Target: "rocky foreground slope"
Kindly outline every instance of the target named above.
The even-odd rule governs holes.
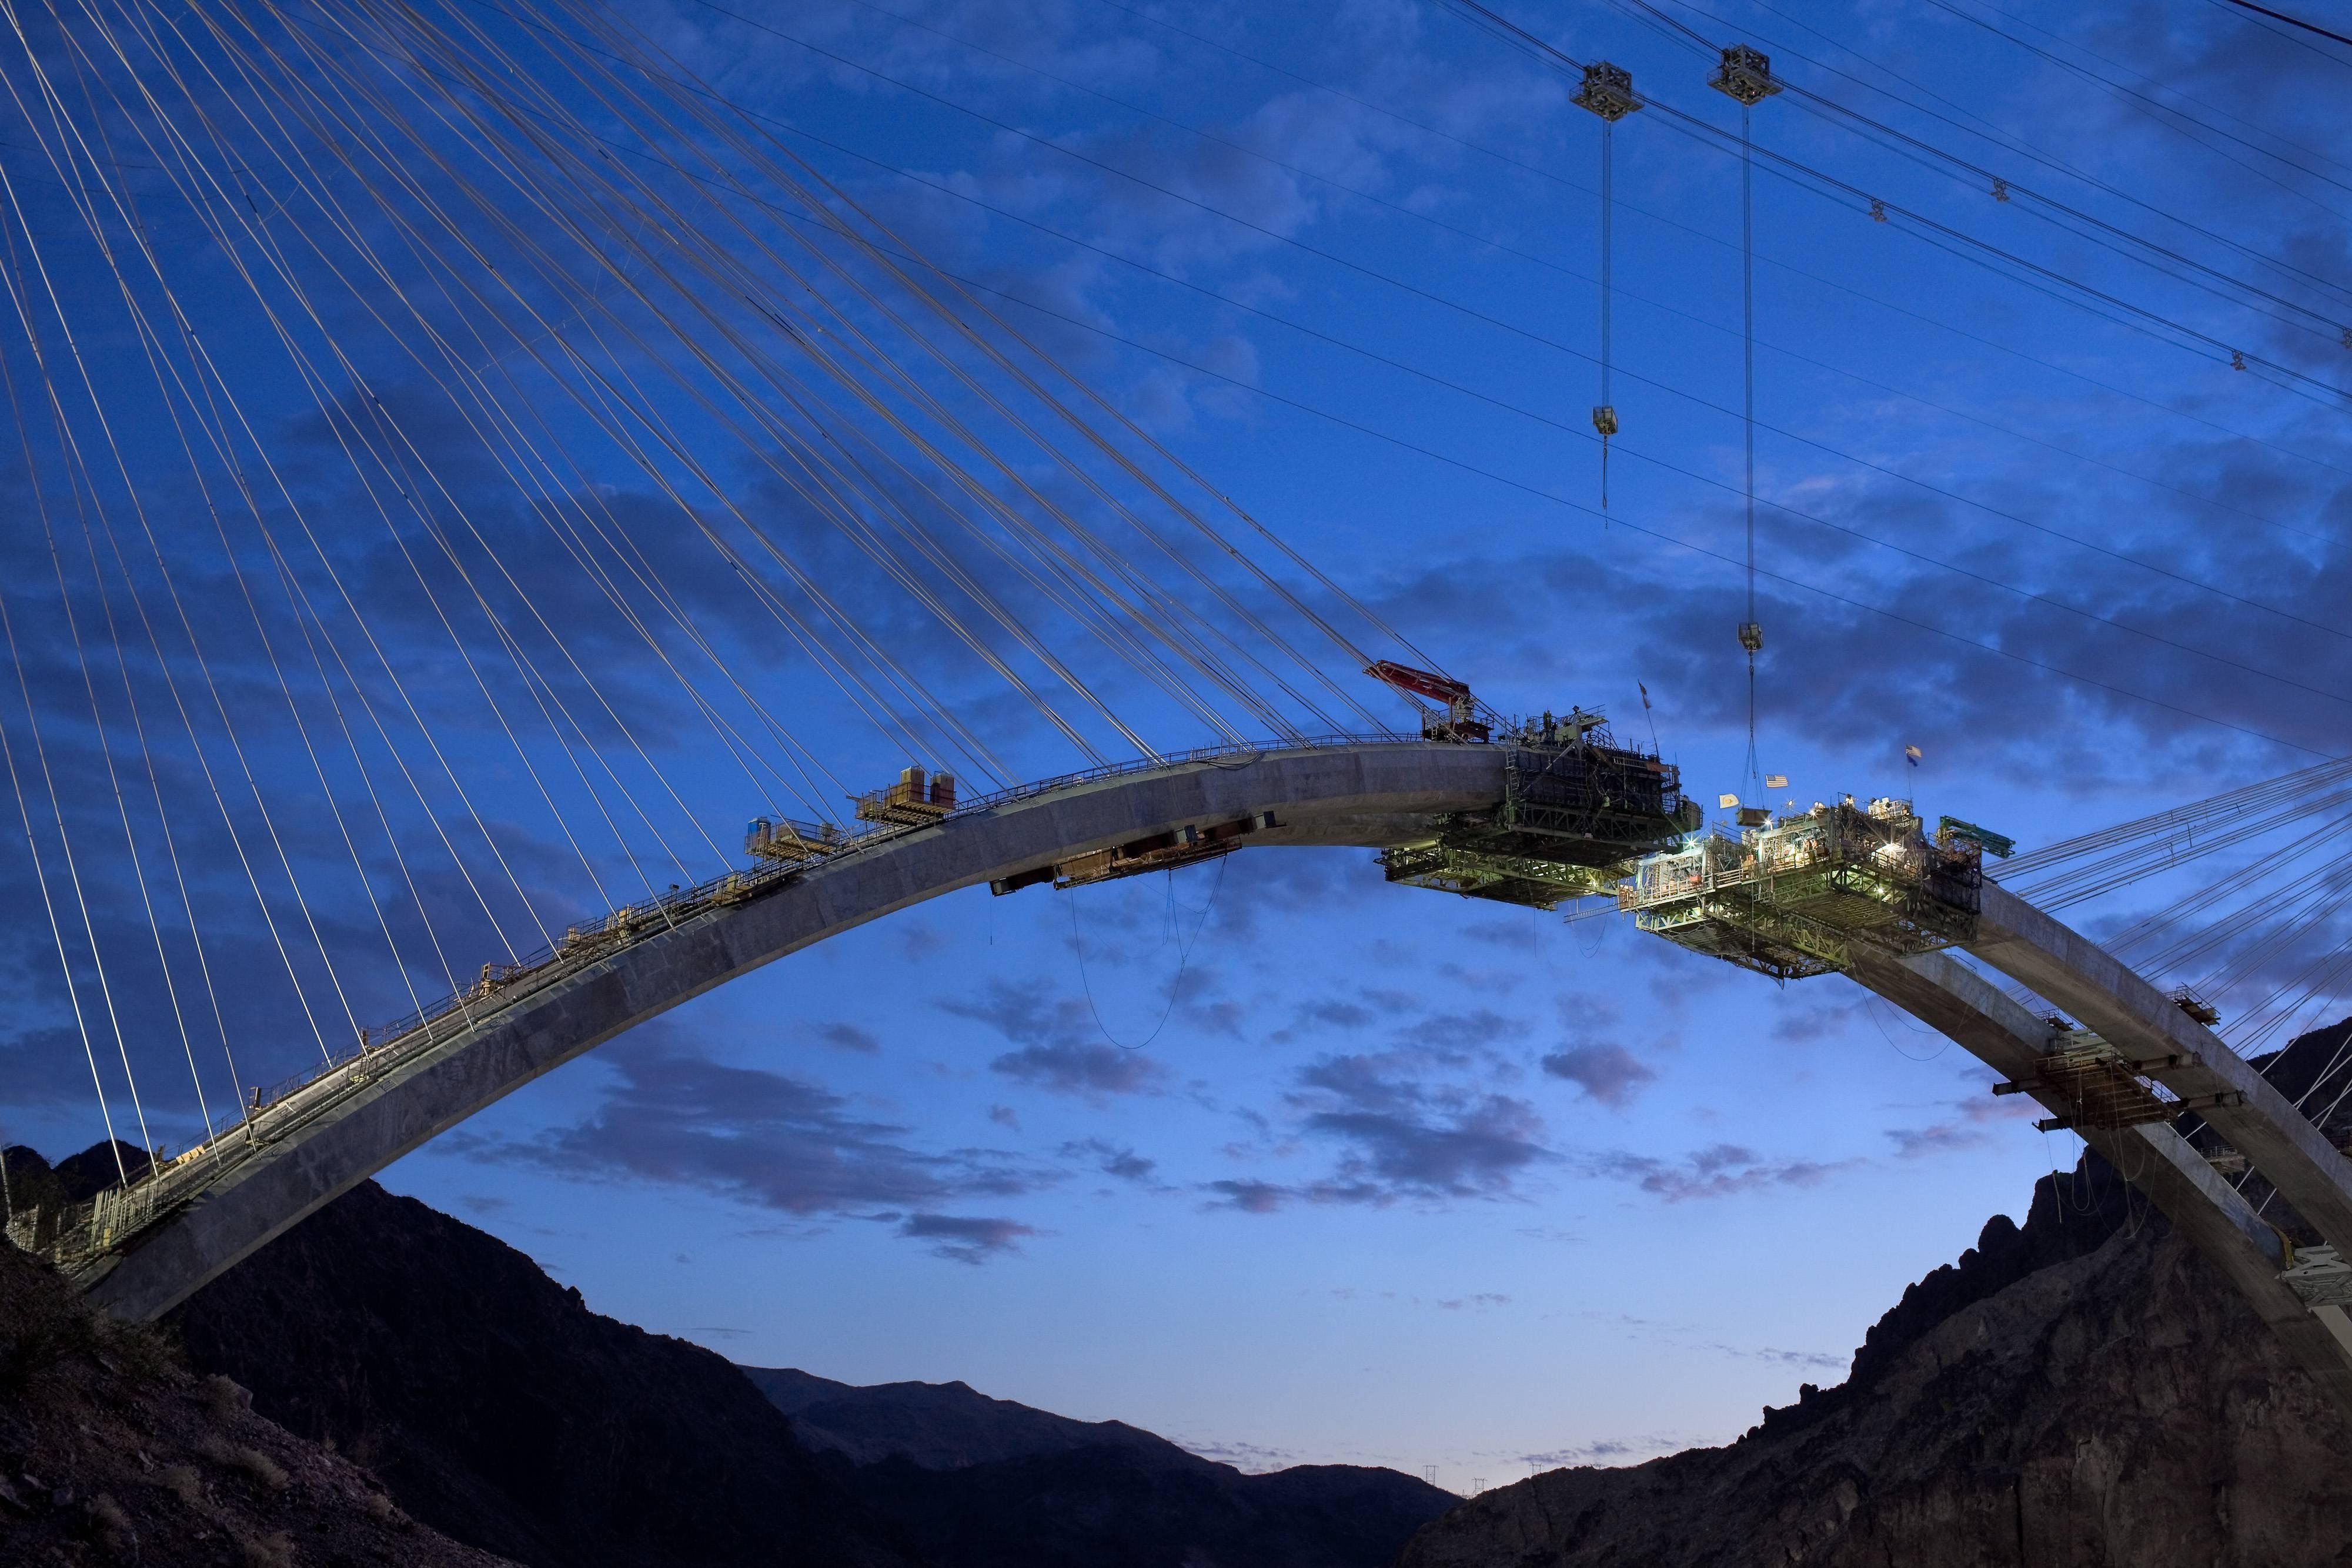
[[[2042,1180],[2022,1230],[1996,1218],[1975,1250],[1912,1288],[1870,1334],[1846,1383],[1774,1411],[1738,1442],[1621,1469],[1561,1469],[1481,1495],[1423,1529],[1404,1551],[1397,1568],[2305,1568],[2352,1564],[2352,1423],[2294,1368],[2231,1288],[2094,1157],[2074,1174]]]
[[[145,1564],[154,1568],[291,1568],[295,1564],[398,1564],[426,1568],[514,1568],[503,1560],[452,1541],[410,1519],[373,1476],[326,1448],[298,1437],[251,1410],[249,1395],[231,1380],[192,1374],[162,1334],[112,1323],[88,1312],[53,1271],[0,1241],[0,1564]]]

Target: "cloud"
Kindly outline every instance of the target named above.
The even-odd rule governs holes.
[[[1217,1195],[1208,1207],[1230,1208],[1247,1213],[1264,1214],[1277,1211],[1296,1194],[1290,1188],[1259,1180],[1225,1179],[1207,1183],[1205,1190]]]
[[[1585,1444],[1517,1456],[1519,1461],[1534,1469],[1554,1469],[1574,1465],[1611,1464],[1627,1462],[1660,1453],[1675,1451],[1685,1446],[1682,1439],[1660,1436],[1647,1436],[1635,1437],[1602,1438]]]
[[[907,1215],[898,1227],[898,1236],[936,1243],[929,1249],[936,1256],[971,1265],[982,1264],[998,1254],[1019,1251],[1019,1239],[1039,1234],[1034,1228],[1005,1218],[969,1218],[929,1213]]]
[[[1033,1045],[998,1056],[990,1062],[991,1070],[1028,1084],[1053,1092],[1087,1096],[1139,1092],[1153,1087],[1163,1071],[1151,1059],[1102,1043]]]
[[[1656,1073],[1621,1044],[1585,1045],[1544,1056],[1539,1063],[1546,1073],[1578,1084],[1587,1097],[1616,1109],[1627,1105],[1645,1083],[1654,1081]]]
[[[1648,1155],[1618,1153],[1599,1156],[1589,1163],[1592,1174],[1633,1182],[1642,1189],[1671,1202],[1725,1197],[1771,1186],[1810,1187],[1854,1161],[1822,1162],[1808,1160],[1772,1160],[1744,1145],[1724,1143],[1696,1152],[1676,1165]]]
[[[1086,1159],[1105,1174],[1128,1181],[1140,1183],[1148,1181],[1156,1168],[1156,1162],[1138,1155],[1130,1148],[1112,1145],[1100,1138],[1064,1144],[1058,1152],[1064,1159]]]
[[[844,1022],[835,1022],[815,1026],[813,1031],[821,1041],[842,1050],[868,1054],[879,1052],[881,1042],[877,1037],[865,1028]]]
[[[855,1116],[844,1098],[816,1084],[786,1074],[725,1064],[676,1049],[658,1037],[609,1047],[604,1058],[619,1077],[592,1116],[522,1143],[452,1134],[452,1149],[481,1161],[522,1165],[577,1177],[646,1181],[695,1187],[791,1215],[853,1214],[877,1205],[913,1207],[973,1196],[1009,1197],[1029,1193],[1060,1180],[1060,1175],[996,1151],[969,1148],[932,1154],[909,1145],[905,1126]]]
[[[1989,1094],[1947,1103],[1953,1114],[1923,1126],[1887,1128],[1886,1136],[1895,1143],[1898,1158],[1914,1159],[1962,1151],[1989,1142],[1996,1124],[2032,1120],[2042,1113],[2042,1108],[2029,1097],[2021,1095],[1997,1099]]]
[[[1153,1091],[1165,1077],[1164,1069],[1140,1051],[1122,1050],[1105,1041],[1087,1001],[1056,995],[1047,982],[991,979],[980,998],[939,1001],[940,1010],[982,1023],[1019,1048],[993,1058],[990,1070],[1036,1088],[1090,1098]]]

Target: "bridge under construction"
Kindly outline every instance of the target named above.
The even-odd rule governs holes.
[[[1872,242],[1919,240],[2190,354],[2198,371],[2337,405],[2342,389],[2168,314],[1765,145],[1752,132],[1777,102],[1886,131],[1778,73],[1764,50],[1679,30],[1706,60],[1679,85],[1577,58],[1473,0],[1442,5],[1556,81],[1600,152],[1598,355],[1479,306],[990,119],[997,135],[1306,257],[1433,319],[1592,362],[1596,507],[1384,434],[1381,439],[1692,561],[1724,566],[1713,699],[1747,717],[1746,778],[1707,814],[1657,738],[1630,740],[1595,706],[1498,712],[1395,623],[1424,591],[1384,580],[1349,501],[1311,520],[1371,566],[1344,583],[1066,364],[1014,299],[928,259],[782,119],[732,100],[637,17],[590,0],[86,3],[0,34],[0,286],[14,321],[0,347],[22,465],[21,573],[0,581],[0,627],[17,686],[0,744],[39,910],[41,1050],[155,1156],[84,1204],[11,1209],[7,1232],[114,1312],[151,1320],[386,1165],[625,1030],[831,936],[958,891],[1071,890],[1274,848],[1353,847],[1393,887],[1632,925],[1766,985],[1843,976],[1966,1047],[2049,1129],[2078,1134],[2207,1257],[2311,1375],[2352,1406],[2352,1200],[2340,1060],[2290,1093],[2265,1069],[2265,1035],[2338,1000],[2352,946],[2340,942],[2229,1021],[2204,974],[2251,986],[2271,944],[2320,946],[2351,898],[2352,763],[2334,759],[2082,837],[2033,847],[1893,792],[1769,807],[1758,715],[1765,580],[1857,619],[2266,747],[2294,744],[2167,696],[1809,579],[1796,550],[1759,568],[1758,513],[1813,523],[2070,628],[2350,704],[2241,645],[2143,628],[2021,580],[1804,512],[1757,491],[1756,172],[1826,193]],[[1615,138],[1684,134],[1738,181],[1740,399],[1706,439],[1742,444],[1744,480],[1677,469],[1739,515],[1745,551],[1639,520],[1606,464],[1644,462],[1643,392],[1617,403],[1611,264]],[[1905,160],[1965,174],[1972,198],[2160,270],[2334,350],[2348,323],[2209,265],[1905,134]],[[1428,386],[1585,442],[1583,430],[1399,359],[1412,333],[1372,349],[992,207],[988,211]],[[2094,941],[2057,917],[2081,900],[2190,869],[2226,851],[2219,875]],[[1637,571],[1600,536],[1573,604],[1623,606]],[[1511,672],[1528,687],[1566,646],[1561,616]],[[2136,559],[2236,612],[2284,611]],[[1542,261],[1360,190],[1397,219]],[[1522,612],[1485,561],[1474,613]],[[204,1134],[163,1155],[149,1112]],[[1213,136],[1220,152],[1307,178],[1289,162]],[[1811,462],[1890,467],[1801,438]],[[2127,559],[2038,523],[2036,538]],[[1711,590],[1662,571],[1676,604]]]
[[[1822,804],[1789,819],[1709,834],[1681,802],[1675,769],[1656,758],[1612,747],[1594,716],[1573,712],[1475,737],[1350,738],[1171,759],[1041,783],[835,842],[805,834],[783,852],[774,822],[752,825],[753,867],[573,928],[551,953],[498,970],[434,1010],[369,1037],[352,1055],[249,1106],[238,1124],[73,1212],[18,1216],[14,1239],[47,1253],[97,1300],[131,1317],[154,1317],[372,1173],[512,1091],[646,1019],[835,934],[957,890],[985,885],[1000,894],[1264,846],[1357,845],[1376,849],[1391,882],[1544,908],[1578,896],[1607,896],[1643,929],[1693,951],[1779,979],[1841,973],[1955,1040],[2002,1077],[1996,1092],[2025,1094],[2105,1157],[2218,1266],[2306,1368],[2352,1405],[2352,1165],[2318,1124],[2210,1032],[2193,1000],[2168,995],[1982,873],[1986,831],[1947,822],[1931,837],[1906,801]],[[2233,1157],[2281,1200],[2264,1214],[2217,1166]],[[2038,1013],[1994,986],[1990,970],[2070,1014]]]

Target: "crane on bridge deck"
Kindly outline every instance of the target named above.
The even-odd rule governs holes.
[[[1432,841],[1384,850],[1381,860],[1390,882],[1547,910],[1576,898],[1609,894],[1637,856],[1676,844],[1700,825],[1699,809],[1682,796],[1678,771],[1654,753],[1616,744],[1602,713],[1580,707],[1519,721],[1507,720],[1478,701],[1465,682],[1382,660],[1365,672],[1411,697],[1444,703],[1443,714],[1423,709],[1423,738],[1467,744],[1494,744],[1505,748],[1505,799],[1496,809],[1441,817]]]

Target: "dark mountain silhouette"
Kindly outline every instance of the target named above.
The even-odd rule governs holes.
[[[804,1445],[814,1450],[836,1452],[861,1466],[898,1455],[926,1469],[950,1469],[976,1464],[1100,1447],[1135,1449],[1178,1466],[1211,1467],[1213,1463],[1147,1431],[1117,1421],[1087,1423],[979,1394],[960,1381],[940,1385],[908,1382],[863,1386],[843,1384],[794,1369],[744,1367],[743,1372],[777,1408],[788,1416]]]
[[[746,1368],[747,1375],[788,1415],[803,1443],[833,1462],[845,1485],[878,1512],[903,1526],[940,1568],[1382,1568],[1412,1530],[1459,1500],[1392,1469],[1306,1465],[1266,1475],[1248,1475],[1121,1422],[1086,1423],[980,1394],[962,1383],[849,1385],[791,1369]]]
[[[107,1319],[88,1307],[47,1264],[0,1242],[0,1564],[138,1563],[152,1568],[215,1568],[223,1563],[398,1564],[416,1568],[513,1568],[503,1560],[446,1538],[408,1517],[372,1475],[344,1458],[295,1436],[252,1410],[247,1392],[230,1381],[194,1375],[163,1333]],[[9,1197],[54,1194],[61,1185],[45,1160],[21,1145],[5,1150]]]
[[[785,1418],[722,1357],[593,1313],[520,1251],[422,1204],[364,1183],[214,1282],[171,1317],[194,1363],[252,1388],[257,1409],[296,1433],[333,1445],[376,1472],[404,1509],[449,1536],[538,1568],[708,1568],[736,1563],[824,1568],[911,1568],[920,1554],[855,1499],[799,1444]]]
[[[450,1537],[536,1568],[824,1564],[825,1568],[952,1568],[1003,1563],[1032,1568],[1381,1568],[1415,1528],[1456,1500],[1396,1471],[1320,1466],[1252,1477],[1122,1423],[1084,1423],[978,1394],[961,1384],[854,1387],[788,1370],[739,1370],[710,1352],[599,1316],[518,1251],[467,1225],[368,1183],[325,1208],[201,1291],[170,1319],[195,1364],[251,1387],[257,1411],[373,1469],[404,1510]]]

